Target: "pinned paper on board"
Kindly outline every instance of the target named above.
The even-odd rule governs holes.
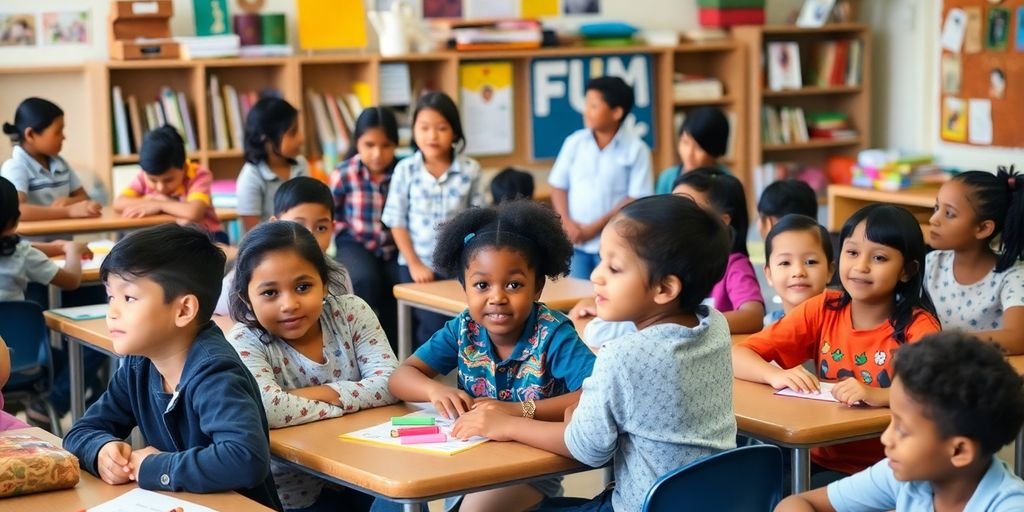
[[[558,0],[521,0],[520,9],[520,17],[529,19],[532,18],[551,17],[559,15],[559,5]]]
[[[993,131],[991,111],[992,111],[992,105],[991,100],[985,99],[970,99],[968,102],[969,122],[969,136],[968,141],[973,144],[986,145],[991,145],[993,141]]]
[[[1017,8],[1016,12],[1015,35],[1015,50],[1018,52],[1024,52],[1024,6]]]
[[[1004,99],[1007,86],[1006,72],[1003,69],[996,67],[989,72],[989,97],[993,99]]]
[[[960,54],[952,53],[944,53],[941,60],[942,92],[945,94],[955,95],[960,93],[961,83],[961,59]]]
[[[1010,11],[1005,8],[991,7],[988,11],[985,40],[985,48],[989,50],[1005,50],[1008,44],[1010,25]]]
[[[513,66],[510,62],[469,63],[460,65],[460,101],[465,131],[474,135],[468,139],[465,152],[470,155],[496,155],[509,154],[514,151],[514,120],[512,80]]]
[[[962,9],[955,8],[949,10],[943,26],[941,37],[942,48],[950,51],[959,53],[962,47],[966,30],[967,16],[966,12]]]
[[[307,50],[353,48],[363,48],[367,47],[366,14],[363,0],[297,0],[299,43],[301,48]]]
[[[983,48],[983,24],[981,7],[974,6],[964,8],[966,15],[966,27],[963,45],[963,53],[972,54],[981,52]]]
[[[955,142],[964,142],[967,138],[967,106],[961,98],[947,97],[943,99],[941,123],[941,135],[944,140]]]
[[[519,17],[518,3],[511,0],[466,0],[465,5],[465,14],[466,18],[482,18],[491,19],[514,18]]]

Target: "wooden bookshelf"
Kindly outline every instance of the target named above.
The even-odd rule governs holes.
[[[732,37],[750,53],[748,61],[750,77],[745,95],[748,107],[746,129],[748,167],[753,173],[766,162],[792,162],[802,166],[823,169],[827,158],[834,155],[856,156],[859,151],[869,147],[871,140],[870,106],[871,102],[871,35],[866,25],[855,23],[843,23],[814,28],[804,28],[786,25],[748,26],[734,27]],[[765,144],[762,129],[762,110],[767,104],[776,107],[800,107],[808,114],[816,112],[843,112],[848,116],[851,127],[857,131],[857,136],[833,139],[813,138],[806,142],[789,144]],[[807,75],[818,66],[814,51],[822,42],[858,39],[862,46],[859,85],[821,86],[807,83]],[[797,89],[771,90],[766,86],[767,80],[766,48],[769,42],[796,42],[799,47],[804,86]]]

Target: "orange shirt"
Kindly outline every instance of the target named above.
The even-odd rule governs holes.
[[[849,305],[839,311],[826,308],[826,301],[840,296],[840,291],[828,290],[822,294],[808,300],[794,309],[777,322],[739,343],[755,352],[767,361],[775,361],[783,368],[793,368],[812,358],[819,380],[836,381],[852,377],[872,387],[889,388],[893,375],[892,358],[899,345],[893,337],[893,330],[888,320],[874,327],[866,329],[854,329]],[[884,458],[884,451],[878,439],[873,439],[812,449],[812,460],[820,465],[830,469],[850,474],[863,470]],[[907,329],[907,341],[913,343],[926,335],[940,330],[939,322],[931,315],[922,311],[917,313]]]

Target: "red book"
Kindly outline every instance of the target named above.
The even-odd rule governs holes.
[[[699,22],[702,27],[728,27],[738,25],[763,25],[765,21],[765,14],[764,9],[754,8],[724,9],[710,8],[699,8]]]
[[[850,42],[847,40],[837,42],[835,59],[829,83],[830,86],[837,86],[844,85],[846,81],[846,73]]]

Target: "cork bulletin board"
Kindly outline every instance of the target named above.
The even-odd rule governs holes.
[[[981,146],[1024,147],[1024,0],[943,0],[939,34],[941,55],[940,66],[940,137],[943,141]]]

